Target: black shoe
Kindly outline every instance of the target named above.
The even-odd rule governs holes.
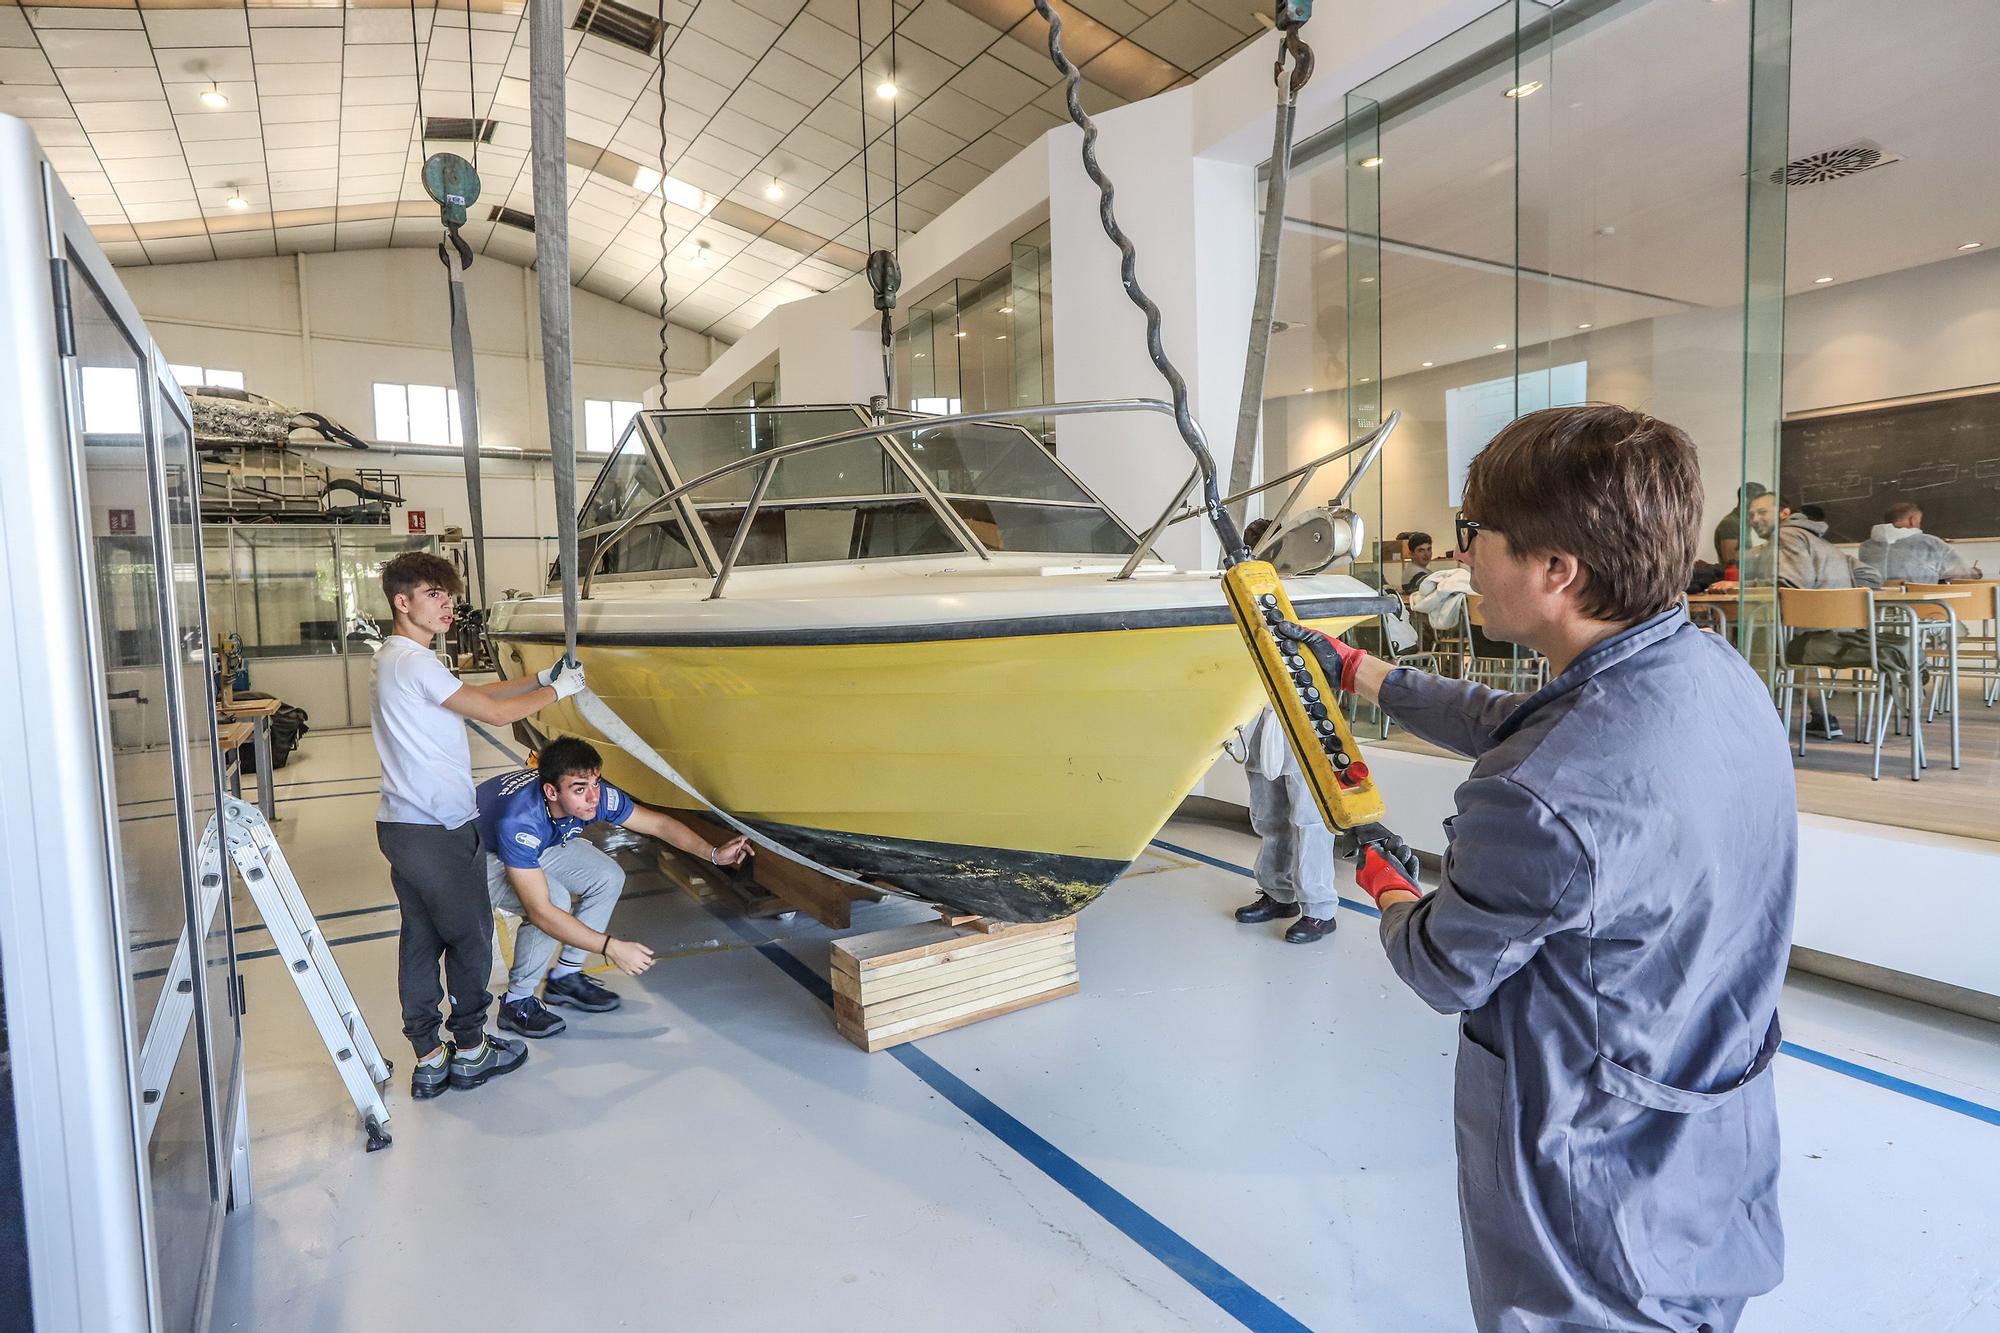
[[[512,1072],[526,1062],[527,1052],[525,1043],[488,1035],[477,1052],[454,1050],[448,1063],[450,1087],[462,1089],[476,1088],[491,1078]]]
[[[580,972],[549,977],[544,986],[543,997],[546,1003],[573,1007],[589,1012],[605,1012],[619,1008],[623,1002],[617,994]]]
[[[1298,903],[1281,903],[1261,891],[1255,902],[1235,910],[1235,919],[1241,923],[1249,924],[1266,922],[1277,919],[1286,919],[1299,915],[1300,909]]]
[[[566,1021],[548,1010],[539,999],[531,995],[518,1001],[504,1000],[499,1007],[497,1025],[503,1029],[533,1039],[548,1037],[561,1033],[566,1029]]]
[[[427,1100],[443,1094],[451,1085],[449,1081],[449,1067],[455,1049],[447,1042],[444,1047],[446,1059],[429,1067],[420,1062],[415,1064],[411,1078],[410,1093],[413,1100]]]
[[[1338,925],[1334,917],[1321,918],[1302,916],[1283,934],[1287,943],[1312,943],[1331,935]]]
[[[1844,739],[1844,733],[1838,720],[1831,714],[1809,718],[1805,734],[1811,739],[1832,740]]]

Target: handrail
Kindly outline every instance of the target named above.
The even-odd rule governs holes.
[[[595,576],[607,552],[642,520],[694,490],[749,467],[771,466],[791,456],[857,440],[910,434],[939,426],[1000,423],[1035,417],[1058,417],[1102,412],[1145,411],[1174,415],[1173,405],[1157,399],[1132,398],[1082,401],[938,416],[915,417],[907,421],[872,424],[744,456],[671,488],[630,515],[597,544],[582,580],[581,597],[587,599]],[[733,541],[731,553],[719,570],[709,597],[718,597],[743,544]],[[955,529],[963,522],[947,502],[942,507]]]
[[[1342,488],[1329,502],[1330,507],[1343,507],[1354,487],[1379,455],[1388,435],[1399,423],[1401,414],[1399,409],[1380,425],[1359,440],[1317,457],[1275,478],[1225,498],[1223,503],[1227,506],[1274,488],[1296,478],[1301,482],[1273,519],[1274,526],[1284,518],[1310,476],[1324,465],[1363,450],[1369,451],[1367,457],[1355,468]],[[1202,510],[1190,508],[1176,514],[1171,510],[1181,503],[1187,492],[1186,487],[1168,504],[1166,521],[1160,527],[1170,526],[1203,514]]]

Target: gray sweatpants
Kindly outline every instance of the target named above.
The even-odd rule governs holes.
[[[1251,824],[1262,840],[1254,870],[1259,889],[1280,903],[1300,903],[1303,915],[1319,919],[1332,919],[1339,903],[1334,881],[1335,841],[1296,768],[1296,760],[1287,755],[1287,772],[1277,780],[1248,773]]]
[[[577,838],[542,853],[539,865],[547,880],[550,903],[595,931],[605,932],[625,882],[625,872],[612,857],[585,839]],[[488,852],[486,859],[488,890],[492,905],[522,918],[515,939],[508,993],[515,996],[532,994],[558,949],[558,942],[529,921],[498,856]],[[587,951],[571,946],[561,946],[561,966],[580,969],[590,956]]]

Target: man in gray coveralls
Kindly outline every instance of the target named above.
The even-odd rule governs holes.
[[[1461,1015],[1454,1100],[1462,1227],[1473,1314],[1480,1330],[1732,1330],[1749,1298],[1782,1280],[1783,1246],[1776,1191],[1780,1152],[1771,1062],[1793,920],[1797,819],[1785,738],[1762,681],[1721,638],[1694,629],[1677,599],[1695,557],[1702,493],[1694,448],[1681,430],[1625,408],[1591,405],[1536,411],[1505,428],[1471,465],[1457,537],[1491,635],[1547,654],[1552,680],[1526,696],[1401,668],[1294,626],[1342,686],[1378,703],[1411,732],[1475,761],[1457,796],[1437,890],[1425,895],[1380,851],[1365,849],[1357,881],[1382,907],[1381,937],[1394,971],[1433,1009]]]

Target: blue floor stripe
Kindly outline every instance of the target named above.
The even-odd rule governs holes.
[[[1984,1123],[2000,1126],[2000,1109],[1975,1102],[1786,1040],[1780,1047],[1781,1053],[1857,1080]],[[1254,873],[1239,865],[1155,838],[1152,844],[1163,849],[1242,876],[1254,878]],[[1377,909],[1342,898],[1341,905],[1379,918]]]
[[[1307,1330],[1306,1326],[1192,1243],[935,1061],[913,1043],[901,1044],[886,1051],[915,1076],[1246,1327],[1260,1332]],[[757,940],[734,918],[724,918],[733,931],[754,942],[758,952],[831,1008],[834,997],[828,981],[780,944]]]
[[[1780,1047],[1781,1053],[1858,1080],[1994,1126],[2000,1126],[2000,1109],[1975,1102],[1807,1047],[1785,1040]]]
[[[1254,872],[1240,865],[1213,857],[1195,850],[1154,838],[1151,843],[1156,847],[1244,877],[1254,879]],[[1338,900],[1341,907],[1379,919],[1380,911],[1372,905],[1343,897]]]

